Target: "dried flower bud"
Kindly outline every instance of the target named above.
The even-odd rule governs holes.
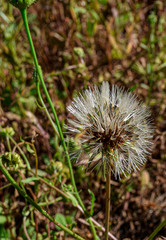
[[[92,90],[90,88],[75,98],[72,103],[67,109],[73,115],[75,119],[68,119],[68,124],[67,128],[71,136],[75,138],[73,145],[75,144],[77,149],[74,153],[73,150],[70,155],[72,159],[76,160],[80,164],[85,165],[90,169],[98,168],[99,170],[101,167],[105,176],[109,167],[115,175],[115,177],[120,177],[121,174],[125,175],[133,171],[137,171],[146,161],[146,155],[150,152],[151,141],[153,133],[153,128],[149,119],[150,114],[147,108],[141,103],[140,103],[132,93],[125,91],[117,86],[113,86],[111,90],[110,90],[108,82],[103,82],[100,89],[95,85]],[[88,159],[87,163],[84,162]]]
[[[28,7],[37,1],[35,0],[8,0],[9,3],[16,7],[20,9],[24,9]]]

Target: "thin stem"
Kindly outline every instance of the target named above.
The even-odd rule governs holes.
[[[111,178],[111,168],[109,167],[106,177],[106,215],[105,220],[106,218],[105,227],[105,240],[108,240],[109,224],[110,212],[110,202],[111,186],[110,182]]]
[[[56,225],[58,226],[63,230],[77,239],[81,240],[85,240],[85,239],[81,237],[63,225],[58,222],[52,217],[43,209],[34,201],[29,196],[25,191],[21,189],[21,188],[12,177],[6,169],[6,168],[3,167],[2,162],[0,157],[0,169],[2,172],[10,182],[18,191],[26,200],[30,203],[42,214]]]
[[[46,96],[48,102],[52,111],[57,127],[65,154],[68,164],[70,175],[71,181],[75,195],[87,218],[90,215],[88,214],[84,205],[79,195],[75,182],[73,171],[66,145],[61,127],[55,109],[48,92],[44,81],[40,67],[38,63],[38,62],[35,50],[31,36],[31,35],[28,23],[27,14],[26,9],[20,9],[23,20],[27,36],[30,46],[36,69],[41,83],[43,89]],[[97,235],[93,224],[90,218],[88,218],[87,221],[89,222],[92,232],[94,239],[97,240]]]
[[[10,182],[9,184],[7,184],[4,186],[0,188],[0,191],[12,185],[11,184]]]
[[[47,201],[48,202],[43,202],[37,204],[40,206],[47,206],[48,207],[50,205],[54,204],[59,201],[62,200],[62,197],[59,197],[49,202]]]
[[[35,175],[37,178],[38,164],[38,158],[37,154],[36,149],[33,143],[31,144],[34,152],[35,158],[35,163],[36,161],[35,168]]]
[[[92,218],[91,218],[94,224],[100,228],[101,228],[102,231],[105,232],[105,228],[101,225],[95,220]],[[114,236],[113,235],[113,234],[109,232],[108,233],[109,237],[113,240],[119,240]]]
[[[8,145],[9,152],[12,152],[10,142],[8,135],[6,135],[7,147]]]
[[[166,224],[166,218],[152,233],[147,240],[151,240],[154,239],[154,238],[157,234]]]
[[[31,168],[31,167],[27,158],[22,150],[14,139],[9,135],[9,137],[11,141],[12,143],[13,141],[13,143],[18,149],[23,158],[24,159],[27,166],[27,169],[30,170]]]
[[[42,178],[38,176],[38,177],[40,180],[41,181],[47,185],[55,190],[61,195],[65,198],[68,199],[69,199],[69,196],[63,192],[55,186],[50,183],[46,181]],[[34,175],[36,174],[32,171],[30,172]]]
[[[24,217],[23,220],[23,224],[24,232],[28,240],[31,240],[28,234],[26,227],[26,217]]]
[[[41,95],[40,89],[40,85],[38,79],[36,82],[37,91],[40,102],[43,107],[48,119],[49,119],[49,120],[51,124],[53,129],[58,136],[59,136],[59,131],[58,133],[57,128],[51,117],[45,104]]]

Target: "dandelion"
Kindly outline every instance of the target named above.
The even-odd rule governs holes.
[[[121,176],[121,174],[125,175],[129,174],[133,171],[137,171],[146,161],[146,156],[149,152],[151,145],[151,140],[153,133],[153,129],[150,120],[150,114],[148,109],[136,99],[135,95],[117,86],[113,86],[111,90],[110,90],[108,82],[103,82],[100,89],[95,85],[91,90],[90,88],[81,93],[75,98],[70,106],[68,106],[68,111],[75,117],[68,119],[67,129],[75,141],[71,142],[75,146],[77,150],[70,154],[71,159],[75,159],[79,164],[86,165],[88,169],[95,169],[93,168],[101,169],[106,177],[106,193],[105,236],[105,240],[108,240],[110,207],[110,197],[111,187],[110,182],[111,176],[111,172],[113,172],[116,178]]]
[[[133,171],[137,171],[146,163],[146,157],[149,152],[152,143],[151,140],[153,133],[153,128],[150,121],[150,111],[139,101],[138,101],[135,95],[119,87],[114,85],[110,91],[109,83],[104,81],[99,89],[96,85],[91,90],[90,88],[79,94],[78,95],[67,109],[75,117],[68,119],[67,127],[68,131],[74,141],[71,143],[76,145],[77,150],[71,152],[71,159],[75,159],[80,165],[85,165],[89,169],[102,169],[105,176],[110,168],[116,178],[122,175],[126,176]]]

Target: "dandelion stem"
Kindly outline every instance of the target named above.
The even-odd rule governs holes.
[[[111,169],[109,166],[108,171],[106,177],[106,215],[105,220],[106,218],[105,227],[105,240],[108,240],[109,224],[110,210],[110,202],[111,186],[110,182],[111,178]]]
[[[83,203],[78,192],[75,182],[73,171],[66,144],[64,138],[62,130],[53,104],[47,89],[44,81],[40,67],[38,63],[38,62],[35,49],[33,43],[28,23],[27,14],[27,13],[26,9],[21,9],[20,11],[21,13],[25,28],[25,29],[30,46],[36,69],[43,89],[53,114],[55,120],[62,144],[68,164],[70,175],[71,181],[75,195],[79,203],[83,210],[86,217],[88,217],[89,216]],[[95,240],[97,240],[97,236],[95,228],[90,218],[88,218],[87,221],[89,222],[92,232],[94,239]]]

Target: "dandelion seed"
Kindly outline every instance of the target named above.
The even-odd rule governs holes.
[[[146,161],[146,157],[150,150],[152,143],[151,141],[153,133],[153,128],[150,120],[150,112],[143,104],[139,102],[133,94],[124,90],[124,89],[113,85],[111,91],[108,82],[103,82],[100,88],[94,86],[92,90],[89,88],[82,93],[75,97],[71,105],[67,108],[74,118],[68,119],[67,129],[76,148],[74,153],[72,149],[72,158],[73,160],[75,155],[75,158],[78,163],[84,165],[89,169],[101,169],[105,175],[110,167],[116,178],[121,176],[121,174],[125,176],[133,171],[138,171],[142,165],[144,165]]]

